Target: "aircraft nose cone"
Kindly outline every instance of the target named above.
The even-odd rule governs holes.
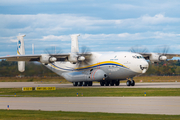
[[[148,69],[149,65],[147,61],[143,61],[142,63],[141,61],[140,68],[142,73],[145,73]]]

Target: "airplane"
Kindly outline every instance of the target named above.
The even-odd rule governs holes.
[[[94,81],[100,82],[100,86],[120,86],[120,81],[127,80],[126,85],[129,86],[134,86],[136,82],[132,79],[136,76],[143,74],[148,70],[149,64],[147,60],[151,61],[153,63],[161,61],[164,61],[168,59],[172,59],[174,57],[180,57],[180,54],[171,54],[149,53],[145,53],[123,52],[88,52],[86,47],[80,54],[79,50],[78,39],[79,34],[74,34],[76,35],[71,35],[71,53],[43,54],[39,54],[33,55],[35,54],[27,55],[25,54],[24,39],[25,35],[16,36],[18,40],[17,47],[17,55],[7,56],[0,57],[0,59],[5,59],[8,61],[18,61],[18,69],[21,73],[25,71],[25,61],[38,61],[57,74],[63,77],[68,81],[73,83],[73,86],[92,86]]]

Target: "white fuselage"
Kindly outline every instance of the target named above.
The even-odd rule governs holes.
[[[136,53],[126,52],[114,52],[102,53],[92,52],[91,59],[91,61],[86,65],[78,66],[77,64],[73,64],[69,62],[57,62],[50,64],[47,65],[48,68],[54,72],[55,72],[58,74],[63,76],[62,74],[66,73],[81,72],[91,71],[96,69],[100,69],[104,71],[108,77],[108,79],[115,80],[119,79],[120,80],[124,80],[127,78],[131,78],[137,75],[142,74],[146,72],[149,66],[148,62],[142,57],[142,55]],[[68,80],[72,82],[74,81]]]

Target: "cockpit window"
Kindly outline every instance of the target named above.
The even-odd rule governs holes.
[[[136,56],[132,56],[133,58],[138,59],[143,59],[143,56],[138,56],[134,55]]]

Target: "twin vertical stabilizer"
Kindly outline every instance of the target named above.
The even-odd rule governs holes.
[[[17,55],[25,55],[24,41],[24,40],[23,36],[24,37],[27,35],[23,35],[21,36],[17,36],[18,41],[17,44]],[[25,70],[25,61],[18,61],[18,69],[20,72],[24,72]]]
[[[71,35],[71,53],[79,53],[78,39],[78,36],[81,36],[78,34],[74,34],[76,35]]]

